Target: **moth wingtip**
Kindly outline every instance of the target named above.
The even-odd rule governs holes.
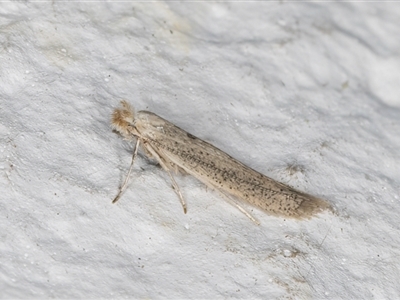
[[[329,211],[334,212],[334,211],[331,205],[326,201],[322,199],[313,196],[307,195],[302,202],[298,208],[298,218],[301,219],[309,219],[314,216],[320,213],[325,211]]]

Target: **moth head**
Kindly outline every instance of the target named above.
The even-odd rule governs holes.
[[[112,115],[112,127],[121,134],[124,138],[128,139],[132,139],[132,134],[131,134],[129,129],[133,126],[134,120],[134,110],[130,104],[126,101],[125,100],[120,102],[120,107],[114,110],[114,111]]]

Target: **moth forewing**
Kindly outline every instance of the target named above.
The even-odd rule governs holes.
[[[229,195],[240,201],[244,201],[262,209],[270,214],[283,217],[302,218],[308,218],[325,209],[331,208],[329,204],[323,200],[296,190],[287,185],[278,182],[248,167],[216,147],[196,137],[153,113],[146,111],[139,111],[135,117],[133,110],[126,101],[121,101],[121,108],[114,110],[112,125],[118,131],[127,139],[135,137],[140,140],[148,155],[156,159],[160,164],[170,175],[175,190],[180,198],[185,211],[186,205],[175,181],[170,172],[174,170],[182,170],[192,175],[208,186],[217,189],[225,195]],[[243,212],[254,220],[240,205],[236,205]]]

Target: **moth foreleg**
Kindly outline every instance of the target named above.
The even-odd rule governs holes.
[[[113,203],[117,202],[122,195],[123,191],[125,190],[129,180],[130,175],[132,171],[134,163],[134,161],[137,155],[140,141],[140,139],[137,139],[137,141],[135,145],[134,153],[133,153],[131,162],[129,170],[124,182],[121,186],[117,195],[112,202]]]

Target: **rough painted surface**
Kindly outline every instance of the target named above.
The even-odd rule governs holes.
[[[399,272],[400,154],[400,38],[400,6],[396,3],[213,3],[56,3],[14,3],[0,4],[0,191],[0,298],[33,298],[269,298],[397,298]],[[201,184],[187,176],[176,178],[189,205],[185,216],[165,173],[157,166],[139,157],[131,185],[117,205],[110,204],[128,168],[132,149],[110,130],[110,114],[121,99],[128,99],[136,108],[152,111],[231,154],[248,165],[273,178],[326,199],[335,206],[338,215],[325,214],[318,218],[301,222],[268,216],[257,210],[252,211],[262,224],[258,226]]]

